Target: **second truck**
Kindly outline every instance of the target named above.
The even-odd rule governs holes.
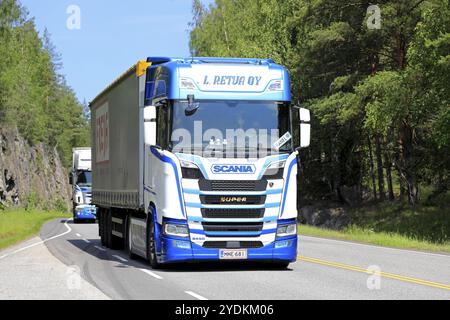
[[[310,138],[309,111],[291,105],[290,82],[286,69],[268,59],[182,58],[152,57],[133,66],[91,102],[93,155],[93,178],[92,203],[98,207],[99,234],[103,245],[112,248],[125,248],[131,257],[140,256],[148,259],[152,267],[156,268],[165,263],[214,260],[255,260],[266,261],[285,267],[297,258],[297,158],[302,147],[308,147]]]
[[[84,148],[75,148],[72,150],[73,155],[72,170],[70,174],[69,180],[72,187],[73,219],[75,223],[83,221],[96,221],[96,210],[95,206],[91,204],[92,173],[91,164],[91,148],[86,147]]]

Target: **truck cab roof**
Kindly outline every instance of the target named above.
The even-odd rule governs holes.
[[[150,57],[146,60],[151,64],[147,73],[147,83],[153,83],[152,90],[148,90],[146,98],[151,99],[165,94],[169,99],[179,100],[187,99],[187,95],[192,95],[197,99],[207,99],[216,100],[220,99],[249,100],[291,101],[289,76],[286,69],[270,59],[244,58],[223,58],[199,57],[181,58],[159,57]]]

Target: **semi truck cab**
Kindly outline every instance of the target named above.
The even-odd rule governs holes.
[[[91,148],[73,148],[73,161],[72,168],[69,179],[69,182],[72,186],[72,201],[73,205],[72,209],[73,213],[73,218],[75,223],[85,220],[94,221],[96,220],[96,206],[91,205],[92,191],[92,180],[91,157]]]
[[[291,105],[290,82],[286,69],[269,59],[177,58],[148,58],[131,69],[91,103],[93,114],[93,137],[96,160],[94,166],[94,203],[100,207],[99,227],[102,240],[107,246],[125,246],[131,257],[138,255],[148,259],[154,268],[166,263],[189,261],[255,260],[268,261],[285,267],[297,258],[297,170],[299,151],[310,144],[309,111]],[[137,168],[135,189],[125,184],[115,186],[116,191],[108,192],[108,179],[119,181],[121,177],[110,177],[105,172],[115,172],[124,165],[127,156],[130,162],[124,170],[132,170],[133,162]],[[120,111],[119,101],[123,101],[128,94],[126,90],[134,90],[136,109],[133,115],[129,104],[126,111]],[[126,130],[135,131],[136,138],[125,137]],[[137,145],[133,152],[128,145],[134,140]]]

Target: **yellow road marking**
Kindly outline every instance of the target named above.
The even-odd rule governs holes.
[[[393,279],[401,281],[406,282],[442,289],[450,291],[450,285],[445,284],[416,278],[399,275],[380,271],[379,275],[385,278]],[[298,259],[302,261],[318,264],[333,267],[372,275],[375,272],[359,267],[345,264],[323,260],[304,256],[298,256]]]

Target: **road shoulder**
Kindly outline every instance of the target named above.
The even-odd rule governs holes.
[[[40,244],[19,252],[10,254],[18,249],[29,246],[35,243],[41,242],[41,238],[35,237],[33,238],[8,248],[0,252],[0,256],[6,256],[0,260],[0,299],[8,300],[12,299],[35,300],[33,299],[56,300],[104,300],[109,298],[97,288],[93,286],[81,277],[79,268],[75,266],[71,267],[64,264],[50,253],[45,244]]]

